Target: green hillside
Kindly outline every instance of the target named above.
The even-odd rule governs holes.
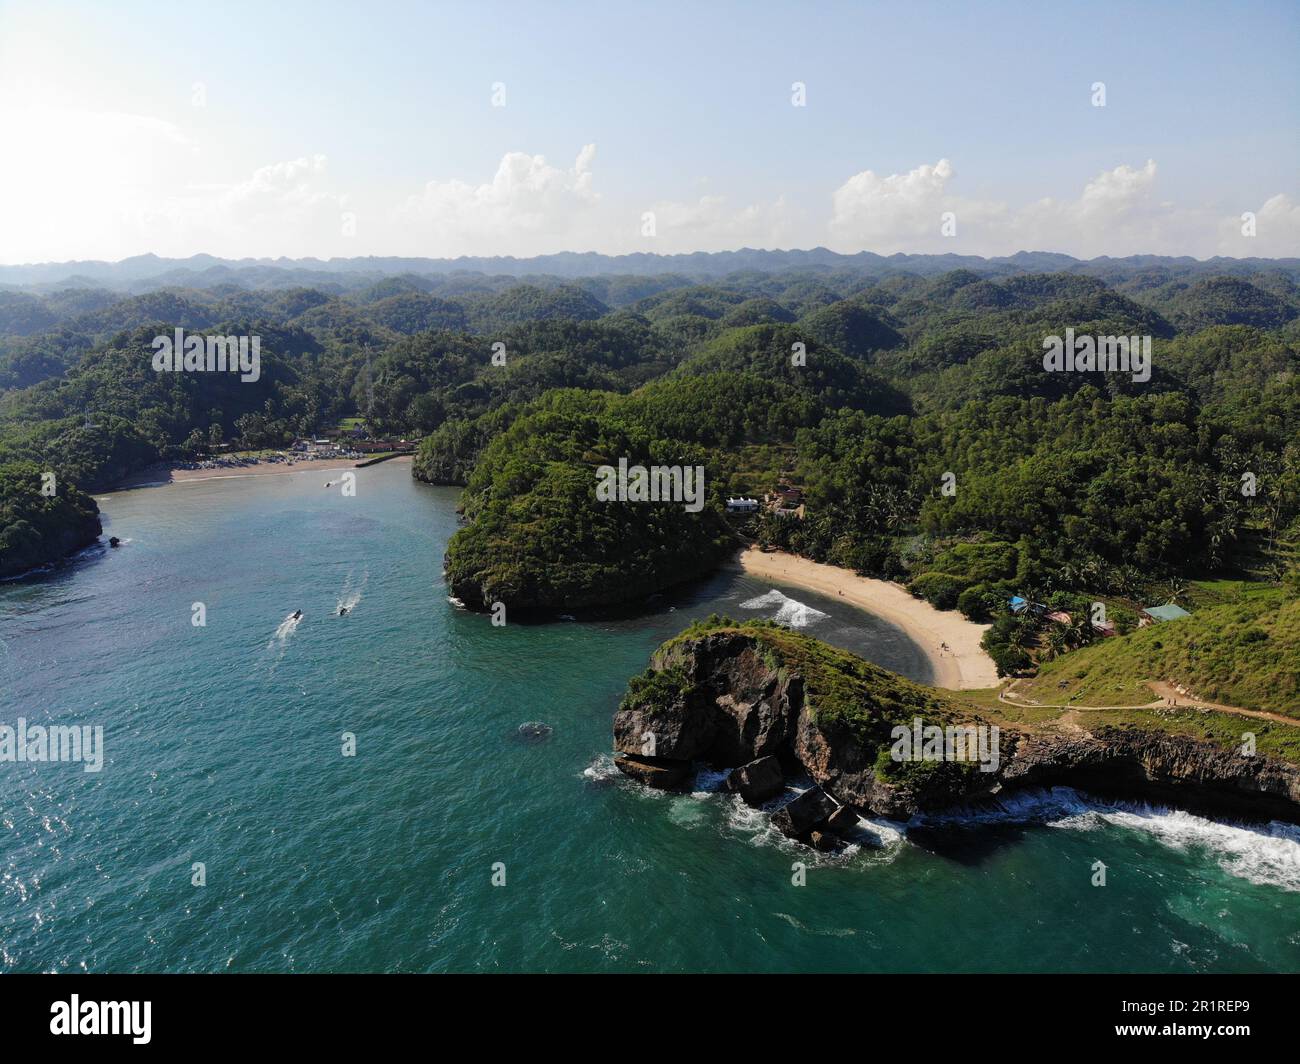
[[[1261,588],[1244,592],[1238,600],[1198,610],[1189,617],[1139,630],[1129,635],[1105,640],[1056,659],[1044,666],[1036,678],[1022,683],[1017,693],[1049,704],[1106,705],[1145,704],[1155,699],[1147,680],[1166,680],[1186,686],[1199,699],[1248,709],[1265,710],[1300,718],[1300,599],[1280,588]]]

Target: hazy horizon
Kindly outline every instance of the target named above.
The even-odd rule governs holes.
[[[0,283],[21,286],[35,281],[3,281],[4,274],[26,270],[50,271],[60,268],[98,268],[111,270],[146,259],[163,265],[178,264],[180,268],[197,260],[208,260],[208,266],[293,268],[314,265],[327,269],[346,265],[386,270],[385,264],[410,264],[409,268],[417,273],[421,265],[512,263],[524,265],[548,261],[574,259],[592,262],[598,273],[612,272],[608,264],[653,259],[669,262],[747,256],[771,256],[775,259],[768,267],[754,264],[737,265],[735,269],[755,269],[776,272],[801,269],[801,263],[776,261],[777,256],[835,255],[847,265],[872,256],[885,262],[902,259],[910,263],[959,259],[973,264],[977,262],[1002,265],[1024,258],[1049,257],[1067,259],[1082,265],[1100,262],[1127,262],[1137,259],[1204,265],[1218,261],[1244,264],[1274,262],[1284,266],[1300,262],[1300,255],[1176,256],[1136,252],[1126,256],[1101,255],[1082,257],[1041,249],[1021,249],[1006,255],[986,256],[971,253],[915,252],[902,251],[884,254],[867,249],[852,253],[837,252],[825,247],[760,248],[745,246],[710,251],[609,253],[568,249],[526,256],[469,254],[445,257],[419,255],[257,256],[221,256],[201,251],[185,256],[164,256],[150,251],[115,259],[76,259],[0,264]],[[1042,267],[1026,264],[1020,268],[1030,272]],[[476,272],[476,265],[461,267],[466,272]],[[812,262],[806,268],[815,268],[822,263]],[[573,277],[583,276],[582,272],[572,272]]]

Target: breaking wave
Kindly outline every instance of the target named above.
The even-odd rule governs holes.
[[[1195,850],[1212,857],[1223,871],[1250,882],[1300,893],[1300,826],[1278,822],[1256,825],[1211,820],[1182,810],[1138,802],[1112,801],[1088,797],[1064,786],[1045,790],[1030,790],[1006,796],[983,808],[954,810],[944,816],[919,818],[916,823],[938,824],[1003,823],[1024,823],[1084,831],[1116,827],[1144,833],[1170,849],[1181,852]]]
[[[810,627],[826,619],[830,616],[790,597],[775,589],[763,595],[752,598],[741,603],[739,608],[751,610],[777,609],[772,619],[781,624],[798,629]]]

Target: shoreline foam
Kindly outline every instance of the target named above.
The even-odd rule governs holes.
[[[733,563],[749,575],[814,591],[830,598],[840,598],[900,628],[928,656],[934,676],[933,686],[952,690],[996,688],[1000,683],[993,661],[979,643],[988,626],[969,621],[956,611],[941,611],[895,583],[859,576],[849,570],[820,563],[785,552],[764,552],[753,546],[740,553]]]

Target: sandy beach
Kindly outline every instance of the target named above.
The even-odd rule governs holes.
[[[113,490],[158,486],[168,484],[273,475],[285,475],[355,468],[360,460],[342,458],[299,461],[292,463],[258,461],[244,465],[202,469],[174,468],[152,468],[133,475],[116,486]],[[398,455],[387,462],[411,462],[412,455]]]
[[[765,553],[753,546],[740,553],[736,563],[749,575],[808,589],[833,598],[841,598],[902,629],[929,656],[934,674],[934,685],[952,690],[992,688],[1000,683],[992,660],[979,644],[987,625],[973,623],[955,611],[941,611],[892,582],[858,576],[852,571],[816,562],[784,552]]]

